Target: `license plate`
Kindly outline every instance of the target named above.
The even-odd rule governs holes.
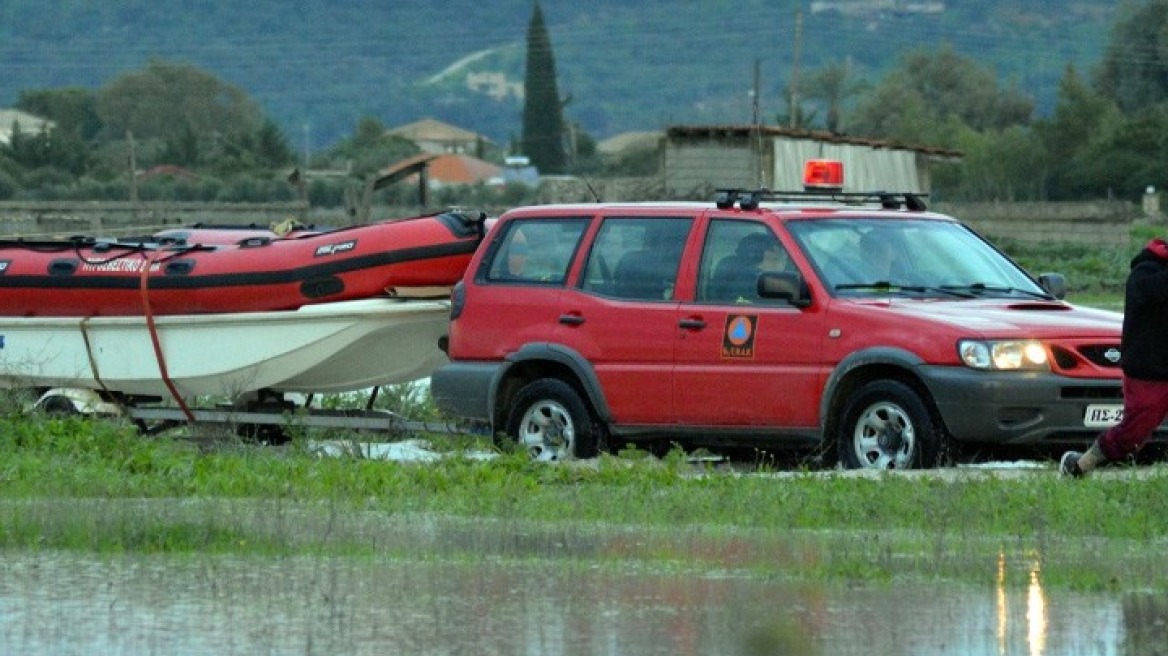
[[[1117,424],[1121,421],[1123,413],[1123,406],[1118,404],[1092,404],[1087,407],[1084,418],[1084,427],[1090,427],[1097,428],[1113,426]]]

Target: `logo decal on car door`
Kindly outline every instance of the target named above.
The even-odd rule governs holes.
[[[749,359],[754,357],[755,330],[757,323],[757,315],[736,315],[732,314],[727,316],[722,345],[722,358],[736,358]]]

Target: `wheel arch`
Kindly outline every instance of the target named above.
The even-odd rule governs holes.
[[[918,356],[904,349],[889,347],[880,347],[854,352],[843,359],[832,372],[825,386],[820,406],[820,420],[823,432],[822,439],[824,449],[833,450],[843,409],[852,393],[861,386],[876,380],[894,380],[906,385],[918,394],[939,430],[947,435],[948,431],[930,390],[921,377],[916,372],[916,368],[927,363]]]
[[[529,343],[507,357],[508,365],[501,373],[498,381],[493,387],[494,393],[491,400],[492,424],[497,429],[505,424],[507,412],[520,389],[537,378],[558,378],[572,387],[585,402],[594,419],[604,425],[608,424],[611,415],[600,384],[594,370],[586,358],[574,350],[555,343]]]

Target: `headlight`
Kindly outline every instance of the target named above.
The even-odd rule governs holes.
[[[972,368],[987,370],[1049,370],[1047,352],[1041,343],[1035,340],[1011,340],[993,341],[963,340],[958,343],[958,354],[963,363]]]

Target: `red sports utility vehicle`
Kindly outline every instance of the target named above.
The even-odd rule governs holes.
[[[845,467],[897,468],[947,463],[953,443],[1083,444],[1118,418],[1121,406],[1120,341],[1122,315],[1063,303],[1064,281],[1055,273],[1033,278],[974,231],[948,216],[928,212],[915,194],[853,194],[822,188],[814,192],[720,192],[715,203],[576,204],[519,208],[503,214],[485,239],[454,292],[447,364],[432,376],[432,391],[439,407],[451,414],[486,421],[502,438],[516,440],[539,459],[590,457],[606,445],[662,437],[694,443],[831,448]]]

